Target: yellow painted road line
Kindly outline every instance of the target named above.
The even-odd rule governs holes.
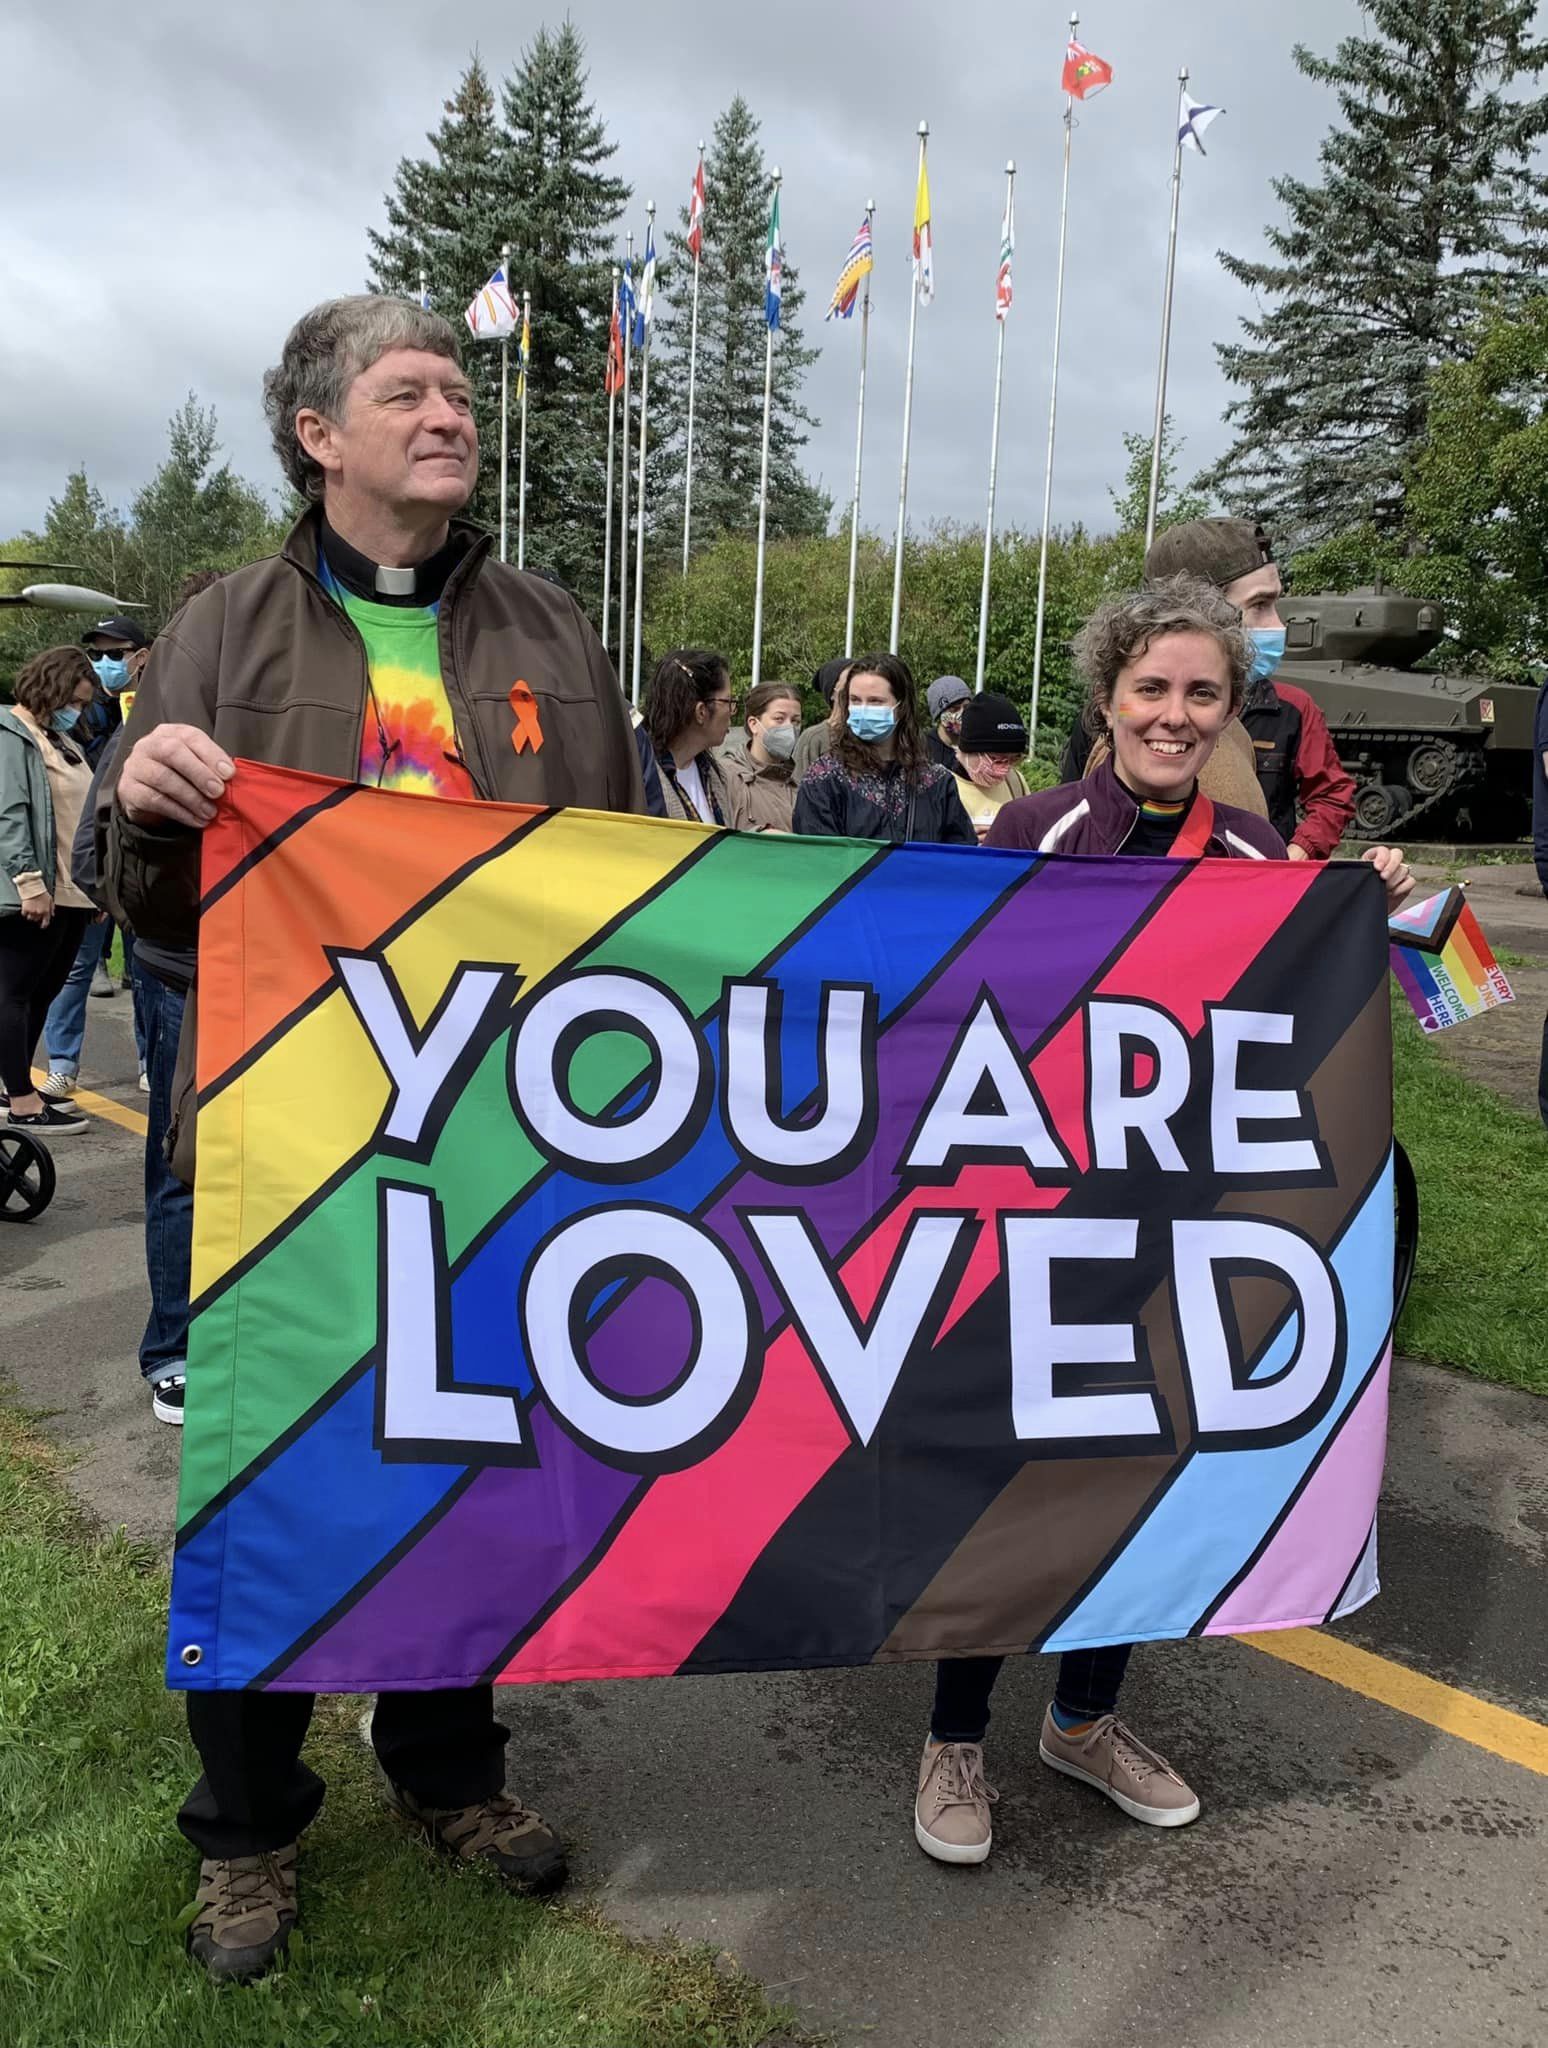
[[[1548,1776],[1548,1726],[1481,1700],[1323,1631],[1306,1628],[1241,1635],[1238,1640],[1261,1652],[1380,1703],[1540,1775]]]
[[[112,1123],[143,1138],[147,1135],[148,1121],[144,1113],[119,1104],[111,1099],[86,1089],[77,1088],[69,1100],[73,1105],[90,1114]],[[41,1082],[46,1076],[34,1070],[34,1081]]]

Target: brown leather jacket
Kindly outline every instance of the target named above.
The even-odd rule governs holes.
[[[187,723],[209,734],[232,756],[353,780],[357,774],[367,702],[366,649],[351,621],[318,579],[318,507],[297,521],[279,554],[232,573],[190,602],[153,644],[118,760],[99,791],[97,823],[105,896],[115,915],[157,944],[191,945],[197,928],[199,839],[191,829],[132,824],[113,800],[120,768],[134,742],[160,723]],[[438,615],[442,673],[462,754],[481,798],[644,813],[643,783],[625,701],[599,640],[571,597],[556,585],[489,560],[490,538],[465,521],[452,522],[473,542],[446,585]],[[543,744],[516,753],[510,691],[524,681],[535,699]]]
[[[96,832],[104,899],[116,917],[157,946],[192,947],[197,937],[200,836],[188,827],[134,824],[114,801],[119,772],[134,743],[159,723],[189,724],[211,735],[231,756],[353,780],[357,775],[367,702],[367,654],[354,625],[318,579],[318,507],[298,519],[279,554],[236,571],[191,601],[156,640],[139,686],[124,742],[98,793]],[[490,538],[465,521],[452,522],[472,543],[446,585],[439,610],[439,656],[459,747],[480,797],[508,802],[644,813],[642,772],[624,699],[604,649],[574,600],[555,584],[489,560]],[[179,1046],[167,1149],[175,1172],[192,1184],[196,1003],[189,1000]],[[543,743],[515,752],[511,689],[524,681],[535,701]]]

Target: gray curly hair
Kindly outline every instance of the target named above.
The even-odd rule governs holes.
[[[410,348],[444,356],[461,365],[459,335],[443,317],[407,300],[378,294],[360,294],[333,299],[318,305],[296,322],[286,339],[279,364],[264,375],[263,401],[274,447],[285,476],[305,498],[316,500],[323,496],[323,471],[302,449],[295,428],[297,412],[307,408],[336,421],[341,417],[348,389],[356,377],[392,349]]]
[[[1072,647],[1077,669],[1089,688],[1083,718],[1087,731],[1102,733],[1116,683],[1123,669],[1157,638],[1176,633],[1199,633],[1213,640],[1225,655],[1229,671],[1232,711],[1240,712],[1252,666],[1253,651],[1239,612],[1214,586],[1197,577],[1181,574],[1152,583],[1140,592],[1105,598],[1076,637]]]

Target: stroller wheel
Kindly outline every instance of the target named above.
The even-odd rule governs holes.
[[[49,1149],[27,1131],[0,1129],[0,1220],[18,1222],[34,1221],[48,1207],[56,1188],[56,1169]]]

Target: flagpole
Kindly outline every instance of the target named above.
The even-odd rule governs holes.
[[[629,570],[629,448],[630,374],[632,349],[633,312],[631,303],[628,316],[624,321],[624,380],[622,396],[622,441],[620,465],[620,573],[618,615],[618,644],[621,678],[626,657],[628,621],[627,602]],[[626,273],[632,278],[632,257],[634,238],[631,230],[626,236]]]
[[[868,344],[870,290],[870,269],[866,270],[864,281],[861,333],[855,469],[852,508],[844,654],[848,658],[853,654],[856,610],[858,535],[859,527]],[[868,227],[874,223],[874,200],[868,199],[865,210]]]
[[[609,649],[609,621],[611,605],[611,569],[613,526],[612,517],[614,491],[614,463],[617,392],[608,388],[608,432],[604,529],[603,599],[601,613],[601,636],[604,650]],[[611,388],[612,338],[617,319],[620,270],[616,265],[612,267],[612,310],[608,329],[607,382]]]
[[[647,322],[641,349],[641,374],[638,477],[636,492],[635,577],[631,702],[637,706],[640,700],[642,659],[642,624],[645,518],[645,493],[650,345],[650,328]],[[648,226],[647,241],[647,270],[649,266],[655,206],[652,200],[647,205]]]
[[[421,309],[426,309],[428,298],[428,279],[426,269],[422,264],[419,270],[419,282],[420,290],[419,297]]]
[[[524,569],[527,488],[527,434],[528,402],[531,366],[529,344],[520,379],[520,434],[518,512],[518,569]],[[530,290],[523,289],[523,339],[525,344],[530,334]]]
[[[499,553],[501,562],[507,561],[508,494],[509,335],[505,334],[501,343],[501,430],[500,453],[500,536]],[[501,246],[502,271],[507,298],[510,293],[510,246],[508,242]]]
[[[769,320],[766,306],[766,358],[764,394],[752,654],[750,684],[755,689],[761,681],[763,619],[765,578],[772,386],[772,370],[775,328]],[[772,172],[771,208],[776,204],[783,175],[777,165]]]
[[[1047,573],[1056,428],[1063,289],[1065,266],[1074,95],[1066,92],[1060,220],[1057,265],[1052,370],[1040,551],[1029,728],[1029,741],[1035,749],[1037,728],[1046,604]],[[1078,14],[1072,11],[1069,22],[1069,40],[1073,42],[1079,23]]]
[[[1181,179],[1183,128],[1179,118],[1175,142],[1171,184],[1170,218],[1155,412],[1145,532],[1145,547],[1147,554],[1154,538],[1157,513],[1172,309]],[[1184,65],[1179,72],[1179,111],[1190,73]]]
[[[889,651],[896,655],[899,645],[903,566],[916,333],[919,298],[917,275],[911,286],[900,482],[889,642]],[[929,131],[927,121],[919,122],[919,170],[923,170]]]
[[[688,573],[690,553],[691,488],[692,478],[695,408],[697,339],[699,319],[700,254],[696,249],[693,273],[688,400],[685,464],[682,567],[684,576]],[[700,139],[698,146],[698,166],[694,190],[697,195],[703,171],[705,141]],[[699,237],[702,244],[703,221],[700,216]]]
[[[997,467],[1006,325],[1006,315],[1002,310],[997,319],[998,329],[986,523],[980,603],[975,692],[982,692],[985,682],[987,641],[997,473]],[[1007,162],[1006,222],[1011,222],[1016,164],[1012,160]]]

